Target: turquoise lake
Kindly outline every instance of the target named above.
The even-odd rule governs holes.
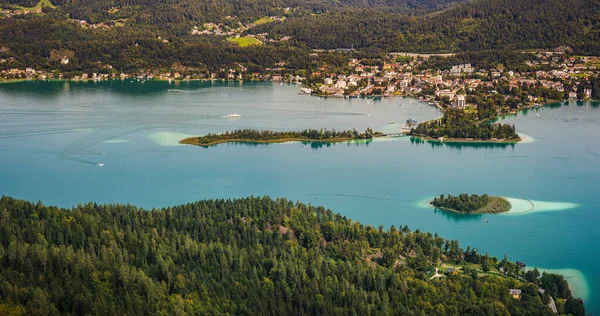
[[[600,275],[596,265],[600,258],[600,175],[600,107],[593,103],[554,104],[501,119],[503,123],[515,124],[518,132],[528,136],[528,141],[513,145],[432,143],[412,140],[408,137],[375,140],[368,143],[309,144],[295,143],[256,145],[230,143],[208,148],[178,145],[178,141],[184,137],[244,128],[283,130],[318,128],[397,131],[408,117],[421,121],[441,116],[437,109],[409,98],[374,100],[317,98],[298,94],[299,86],[267,83],[169,82],[108,81],[95,83],[39,82],[0,84],[0,194],[66,207],[92,201],[102,203],[131,203],[147,208],[175,205],[202,199],[269,195],[324,206],[358,221],[376,226],[407,225],[413,230],[429,231],[489,253],[564,274],[576,295],[584,298],[588,313],[600,314]],[[485,193],[518,199],[535,206],[520,214],[470,216],[444,213],[427,207],[425,200],[442,193]],[[236,119],[224,118],[231,112],[242,116]]]

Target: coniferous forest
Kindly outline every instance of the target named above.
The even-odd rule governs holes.
[[[541,278],[534,274],[527,281],[517,265],[460,249],[457,241],[448,241],[436,235],[410,230],[407,226],[375,227],[358,223],[326,209],[279,199],[253,197],[234,200],[207,200],[163,209],[143,210],[131,205],[80,205],[71,209],[51,207],[3,196],[0,201],[0,314],[25,315],[103,315],[126,314],[130,315],[233,314],[255,315],[328,314],[365,315],[374,314],[427,315],[551,315],[546,302],[549,297],[538,292],[538,285],[550,288],[557,297],[564,297],[568,303],[558,306],[566,313],[582,315],[583,305],[564,290],[565,281],[561,276],[547,275]],[[456,264],[469,261],[502,267],[506,276],[486,275],[467,269],[447,277],[430,279],[434,266],[441,263]],[[521,299],[515,299],[508,294],[511,288],[522,289]]]

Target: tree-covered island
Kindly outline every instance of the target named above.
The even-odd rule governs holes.
[[[457,196],[449,195],[447,197],[442,194],[438,197],[434,198],[430,203],[438,209],[460,213],[472,214],[497,213],[507,212],[511,209],[511,205],[505,198],[493,196],[489,196],[486,194],[480,195],[472,194],[474,195],[462,194]]]
[[[354,129],[347,131],[340,131],[324,129],[317,130],[313,129],[308,129],[301,131],[283,131],[261,130],[247,129],[230,131],[220,134],[208,134],[203,136],[186,138],[180,141],[181,144],[188,144],[201,146],[205,147],[227,142],[260,143],[280,143],[294,141],[340,142],[355,140],[371,139],[375,137],[385,136],[380,132],[375,132],[368,127],[364,132],[360,133]]]
[[[479,121],[475,114],[458,109],[447,109],[442,118],[422,123],[411,129],[409,134],[416,137],[445,141],[482,141],[505,142],[515,143],[522,140],[517,133],[514,125],[504,124],[493,124]]]

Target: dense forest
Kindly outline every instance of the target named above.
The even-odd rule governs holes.
[[[444,196],[443,194],[438,197],[435,197],[431,202],[432,205],[438,208],[446,210],[450,210],[468,214],[479,213],[496,213],[509,211],[511,207],[510,203],[504,199],[499,197],[491,197],[486,194],[480,195],[474,194],[470,195],[466,194],[460,194],[457,196],[452,195]]]
[[[446,198],[443,194],[437,197],[432,200],[431,204],[439,208],[445,208],[455,210],[466,213],[472,213],[486,206],[490,201],[490,197],[486,194],[481,195],[472,194],[474,195],[462,194],[457,195],[459,196],[448,195]]]
[[[434,138],[438,138],[443,137],[448,138],[484,140],[500,139],[509,140],[515,140],[520,137],[516,132],[514,125],[504,124],[487,124],[489,123],[478,124],[475,114],[466,112],[459,109],[450,108],[445,110],[444,115],[441,119],[427,122],[419,124],[416,128],[411,129],[410,134],[416,136],[426,136]]]
[[[41,13],[6,15],[0,12],[0,59],[5,59],[0,68],[31,67],[69,72],[76,71],[112,72],[142,72],[151,69],[195,69],[215,71],[241,63],[251,71],[259,71],[281,61],[287,62],[290,69],[309,71],[318,67],[319,59],[310,58],[311,49],[355,48],[372,56],[389,51],[432,52],[454,52],[497,51],[496,55],[488,53],[477,64],[496,63],[500,60],[513,60],[505,57],[518,49],[550,48],[565,44],[573,47],[575,53],[600,54],[599,0],[577,0],[568,2],[557,0],[530,1],[490,0],[459,1],[445,0],[359,0],[337,1],[294,0],[244,1],[219,0],[211,1],[185,0],[169,1],[113,0],[91,1],[54,0],[55,9],[44,7]],[[272,41],[263,46],[241,47],[226,40],[228,35],[191,35],[192,28],[209,22],[240,30],[245,34],[265,34]],[[67,66],[50,57],[53,50],[69,50],[74,54]],[[35,5],[33,0],[5,0],[0,5],[10,11],[18,4],[29,6]],[[282,20],[256,25],[251,23],[264,16],[280,16]],[[481,55],[469,53],[460,58],[469,62]],[[287,41],[278,41],[287,36]]]
[[[390,51],[435,52],[473,51],[495,49],[510,50],[530,48],[552,48],[562,45],[570,45],[578,52],[600,54],[600,0],[579,0],[571,1],[553,0],[531,1],[493,0],[473,0],[442,11],[414,17],[392,12],[382,13],[376,9],[368,10],[351,10],[288,19],[284,22],[263,25],[251,31],[256,32],[268,32],[275,36],[293,36],[293,41],[298,45],[305,45],[311,48],[334,48],[338,47],[377,48]]]
[[[335,139],[371,139],[375,136],[382,134],[371,129],[367,128],[366,132],[360,133],[356,130],[346,131],[340,131],[324,129],[317,130],[313,129],[308,129],[301,131],[282,131],[260,130],[249,129],[229,131],[221,134],[209,134],[192,139],[194,144],[205,145],[227,141],[260,141],[295,140],[320,140],[325,141]]]
[[[0,313],[18,315],[88,314],[93,315],[126,314],[130,315],[235,314],[255,315],[268,314],[340,314],[357,315],[380,314],[424,315],[552,315],[546,303],[549,298],[538,291],[538,286],[547,286],[556,297],[564,297],[568,301],[558,305],[561,313],[584,315],[584,306],[564,290],[564,277],[551,275],[541,278],[533,273],[526,281],[517,264],[481,255],[469,248],[464,252],[455,241],[448,241],[436,235],[414,231],[405,226],[392,226],[387,230],[358,223],[326,209],[279,199],[253,197],[234,200],[208,200],[162,209],[144,210],[131,205],[98,205],[93,203],[65,209],[4,197],[0,198]],[[474,262],[503,269],[505,276],[487,275],[467,268],[449,277],[429,279],[433,266],[444,262],[456,264]],[[521,299],[514,299],[508,294],[511,288],[522,289]]]

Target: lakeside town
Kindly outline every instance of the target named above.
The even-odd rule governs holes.
[[[365,97],[378,98],[400,96],[410,96],[440,107],[475,108],[485,99],[490,99],[499,106],[497,114],[507,113],[522,107],[539,105],[552,101],[593,99],[594,94],[589,79],[599,74],[600,58],[585,56],[570,56],[565,48],[556,51],[525,53],[529,58],[516,69],[509,69],[500,63],[492,68],[478,68],[468,63],[436,68],[428,68],[430,55],[398,53],[392,53],[381,59],[365,59],[349,58],[344,68],[323,64],[310,74],[305,70],[289,70],[284,62],[275,63],[275,67],[251,72],[241,63],[214,72],[175,65],[168,71],[148,71],[136,74],[121,73],[108,64],[99,66],[99,72],[73,72],[66,74],[56,70],[52,71],[38,70],[32,67],[4,69],[0,71],[0,81],[61,79],[78,81],[85,80],[131,79],[144,81],[149,79],[168,80],[243,80],[285,82],[302,84],[301,93],[323,96],[348,98]],[[67,66],[72,52],[53,52],[52,58]],[[12,61],[5,59],[0,59],[0,67]],[[315,51],[313,55],[323,54],[332,52]]]

